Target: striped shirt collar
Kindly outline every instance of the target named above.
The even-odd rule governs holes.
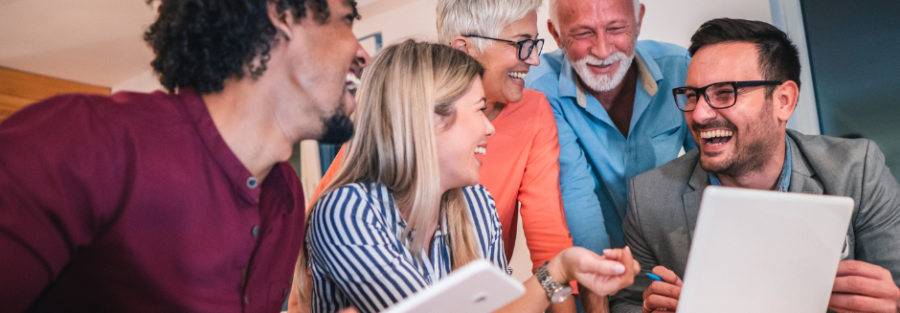
[[[425,250],[412,251],[407,248],[411,239],[403,236],[407,223],[403,219],[388,188],[379,184],[356,183],[343,186],[323,196],[311,213],[309,230],[306,239],[310,257],[310,267],[313,277],[313,296],[311,300],[311,312],[333,312],[348,306],[355,306],[362,313],[377,312],[437,282],[448,275],[452,269],[451,254],[446,236],[447,224],[441,221],[433,239],[426,247],[432,252],[430,258]],[[492,197],[482,185],[463,188],[480,254],[500,268],[510,273],[504,253],[501,227]]]

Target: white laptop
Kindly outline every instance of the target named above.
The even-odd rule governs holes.
[[[493,264],[485,260],[476,260],[455,271],[435,284],[424,290],[418,292],[384,311],[384,313],[415,313],[422,312],[435,313],[452,312],[483,313],[492,312],[520,297],[525,291],[524,286]]]
[[[704,192],[685,272],[684,283],[677,310],[686,313],[728,312],[825,312],[844,245],[854,203],[852,198],[730,188],[710,186]]]

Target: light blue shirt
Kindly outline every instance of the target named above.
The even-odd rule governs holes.
[[[789,192],[790,181],[792,168],[792,164],[791,147],[786,138],[786,146],[784,163],[782,171],[776,184],[776,191],[785,192]],[[710,181],[710,185],[721,186],[721,183],[717,177],[714,173],[708,173]]]
[[[683,114],[676,106],[671,90],[684,85],[690,57],[686,49],[675,45],[651,41],[641,41],[637,43],[635,61],[638,65],[639,72],[632,116],[627,138],[620,132],[598,100],[582,90],[575,80],[576,74],[561,50],[541,55],[541,65],[533,68],[526,78],[526,87],[544,93],[550,102],[557,121],[560,145],[560,180],[566,220],[575,245],[587,248],[599,254],[604,248],[624,246],[622,223],[626,214],[628,189],[627,182],[635,176],[676,158],[683,147],[687,152],[695,147]]]

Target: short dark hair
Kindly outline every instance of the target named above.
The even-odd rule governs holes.
[[[766,80],[782,81],[793,80],[799,88],[801,67],[799,59],[799,52],[784,32],[765,22],[726,18],[719,18],[704,22],[691,38],[691,43],[689,50],[692,57],[700,48],[705,46],[733,42],[745,42],[757,45],[759,57],[759,66]],[[767,96],[771,95],[775,87],[769,87]]]
[[[144,40],[150,45],[156,56],[151,65],[157,74],[162,86],[172,92],[181,88],[191,87],[201,94],[223,90],[223,80],[232,77],[241,78],[248,76],[256,80],[266,69],[266,63],[270,58],[269,51],[277,44],[276,29],[268,18],[267,3],[274,3],[279,12],[290,11],[298,20],[310,16],[319,23],[327,21],[330,15],[327,0],[160,0],[159,17],[144,34]],[[352,6],[356,16],[355,1],[347,0]],[[148,5],[155,0],[148,0]]]

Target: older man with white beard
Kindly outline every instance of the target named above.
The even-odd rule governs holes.
[[[627,208],[627,181],[637,175],[676,158],[683,147],[687,151],[695,147],[684,119],[674,102],[670,90],[684,84],[690,58],[686,49],[675,45],[651,41],[637,41],[645,8],[638,0],[551,0],[548,27],[561,50],[541,55],[541,65],[532,69],[526,79],[526,87],[545,93],[552,106],[558,126],[560,148],[560,181],[567,223],[575,244],[599,253],[608,247],[624,247],[622,224]]]

